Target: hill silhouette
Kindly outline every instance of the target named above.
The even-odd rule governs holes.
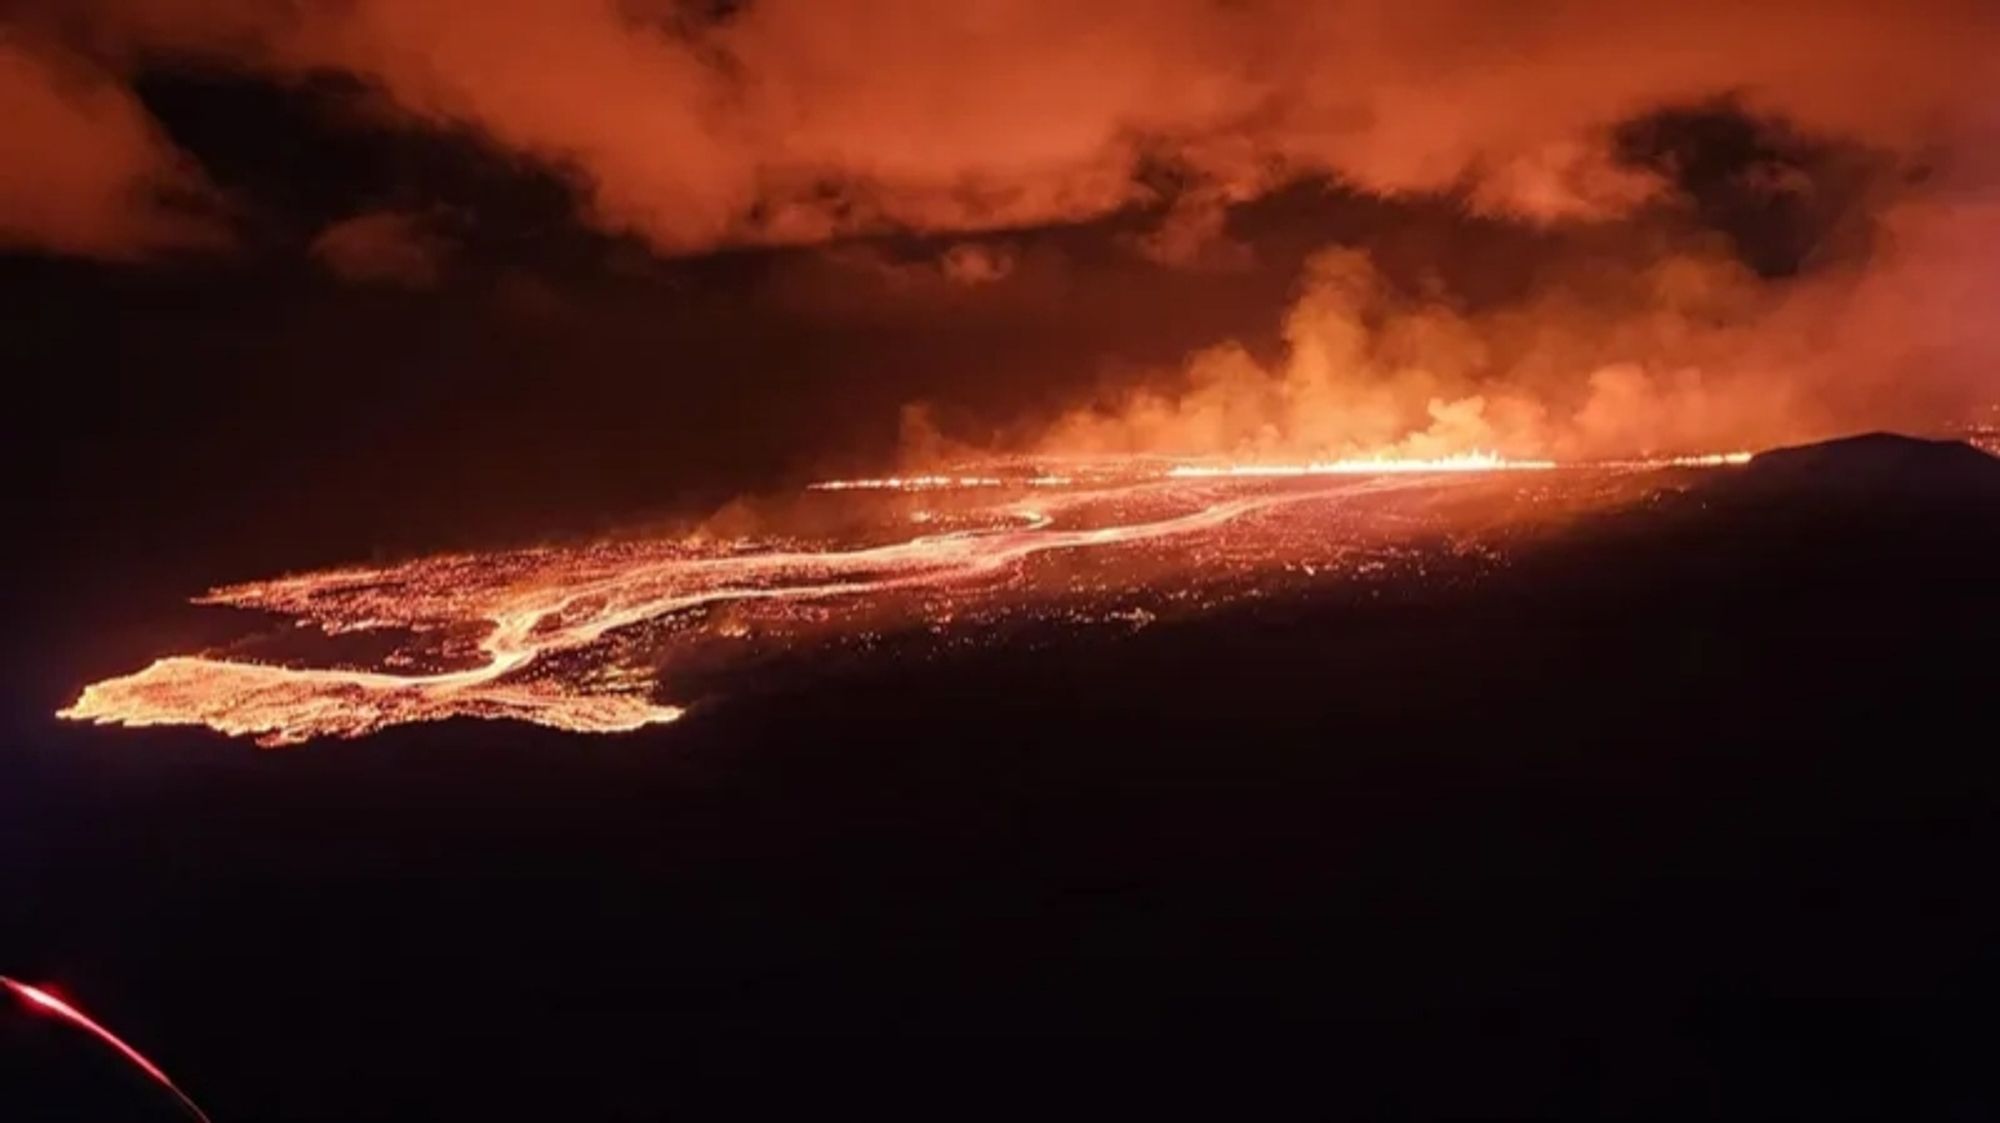
[[[1742,502],[1809,502],[1895,499],[1926,504],[2000,500],[2000,460],[1961,441],[1922,439],[1883,431],[1760,453],[1740,471],[1723,474],[1695,489],[1703,498]]]

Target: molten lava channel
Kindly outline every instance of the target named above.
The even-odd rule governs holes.
[[[955,640],[1011,619],[1082,625],[1151,620],[1160,611],[1195,609],[1293,582],[1381,572],[1449,542],[1462,549],[1495,524],[1632,497],[1661,469],[1720,467],[1749,459],[1740,454],[1569,467],[1476,454],[1422,462],[1374,459],[1289,465],[1132,462],[980,466],[944,474],[819,482],[824,502],[859,504],[838,535],[725,539],[701,537],[435,556],[384,567],[339,569],[216,588],[196,602],[247,610],[290,626],[262,643],[268,654],[171,654],[134,673],[89,685],[62,718],[127,726],[199,725],[273,746],[458,717],[507,718],[580,733],[616,733],[680,719],[686,699],[664,700],[679,675],[739,665],[800,645],[868,642],[912,631]],[[389,652],[346,662],[315,651],[357,634],[389,637]]]

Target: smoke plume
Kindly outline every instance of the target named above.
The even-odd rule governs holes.
[[[2000,299],[2000,276],[1988,264],[2000,230],[2000,207],[1990,200],[1899,202],[1871,219],[1866,255],[1775,280],[1761,275],[1724,240],[1713,237],[1642,258],[1545,271],[1519,296],[1478,307],[1430,277],[1419,287],[1390,279],[1365,250],[1338,246],[1311,257],[1283,322],[1280,354],[1262,361],[1238,342],[1205,349],[1177,370],[1082,405],[1024,442],[1040,450],[1067,453],[1159,452],[1289,460],[1384,455],[1428,457],[1482,450],[1516,456],[1578,459],[1759,448],[1871,427],[1926,429],[1966,417],[2000,391],[1993,364],[2000,333],[1982,310]]]

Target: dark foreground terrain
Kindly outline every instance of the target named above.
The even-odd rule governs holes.
[[[1999,1112],[2000,862],[2000,463],[1959,446],[1867,438],[1772,456],[1683,496],[1579,526],[1470,588],[1256,606],[1125,636],[829,675],[636,737],[593,739],[464,722],[270,754],[199,733],[58,728],[42,717],[83,674],[58,666],[24,671],[0,778],[0,972],[58,984],[156,1058],[219,1120],[619,1120],[883,1115],[1131,1118],[1198,1109],[1222,1118],[1989,1118]],[[71,1030],[0,1012],[0,1119],[170,1119],[173,1106]]]

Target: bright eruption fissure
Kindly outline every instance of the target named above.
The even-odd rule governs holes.
[[[274,746],[455,717],[509,718],[575,732],[614,733],[679,719],[688,703],[784,653],[822,646],[864,649],[912,637],[936,644],[975,642],[1009,625],[1136,627],[1166,615],[1321,582],[1419,574],[1442,554],[1499,556],[1511,529],[1674,486],[1675,471],[1741,464],[1747,454],[1567,466],[1474,454],[1430,461],[1354,460],[1292,465],[1188,463],[1148,459],[989,463],[941,474],[820,482],[805,499],[814,533],[726,539],[702,536],[438,556],[380,568],[339,569],[217,588],[196,602],[263,613],[263,625],[223,651],[163,657],[136,673],[89,685],[63,718],[129,725],[198,724]]]

